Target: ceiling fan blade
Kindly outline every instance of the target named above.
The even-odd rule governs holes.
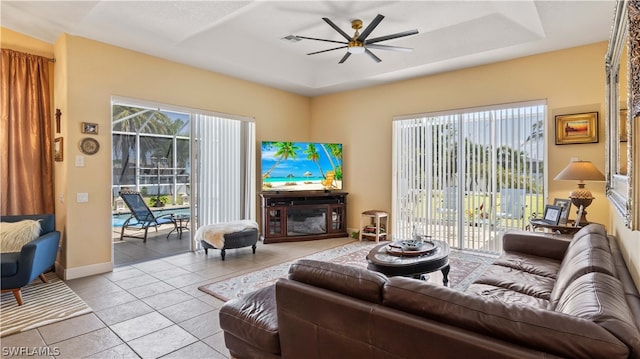
[[[418,30],[414,29],[415,30],[411,30],[403,32],[390,35],[383,36],[372,39],[366,41],[366,44],[370,44],[378,42],[383,41],[389,40],[402,37],[418,34]]]
[[[309,53],[306,55],[312,55],[326,52],[340,49],[344,49],[348,47],[346,46],[341,46],[339,47],[333,48]]]
[[[315,38],[302,36],[299,36],[293,35],[297,38],[311,40],[328,42],[335,43],[343,44],[347,44],[347,42],[339,41],[324,39]]]
[[[374,44],[369,44],[365,46],[372,49],[387,50],[391,51],[408,52],[412,52],[414,48],[401,47],[384,45]]]
[[[361,42],[363,42],[369,35],[379,24],[384,18],[384,16],[380,14],[378,14],[359,36],[357,40]]]
[[[351,54],[350,52],[346,52],[346,53],[343,57],[339,62],[339,64],[341,64],[345,62],[349,57]]]
[[[367,49],[365,49],[365,51],[372,59],[378,63],[382,61],[380,58],[379,58],[369,50]]]
[[[323,18],[323,20],[327,23],[335,30],[339,33],[348,41],[352,40],[351,39],[351,37],[342,30],[329,19],[327,18]]]

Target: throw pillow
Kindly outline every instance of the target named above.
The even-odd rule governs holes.
[[[39,220],[24,220],[16,222],[0,222],[0,253],[20,252],[22,247],[27,243],[38,238],[40,235],[41,228]]]

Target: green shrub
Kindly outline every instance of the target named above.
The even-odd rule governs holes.
[[[164,195],[162,196],[160,196],[159,199],[161,205],[157,205],[158,197],[156,196],[150,198],[149,201],[150,206],[157,207],[161,207],[169,203],[169,199],[168,196]]]

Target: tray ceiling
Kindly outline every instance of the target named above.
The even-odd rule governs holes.
[[[64,33],[83,37],[308,96],[315,96],[438,73],[608,40],[615,5],[612,1],[267,1],[0,1],[2,26],[52,44]],[[386,17],[370,36],[375,37],[415,29],[419,31],[418,35],[387,41],[382,44],[414,48],[410,53],[373,50],[383,62],[377,63],[364,54],[353,55],[343,64],[337,64],[346,51],[338,50],[310,56],[306,53],[332,48],[335,44],[306,40],[296,42],[282,39],[290,34],[338,40],[344,39],[321,19],[327,16],[346,33],[352,34],[351,19],[362,19],[365,28],[378,13]]]

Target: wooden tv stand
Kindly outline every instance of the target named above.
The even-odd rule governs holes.
[[[265,244],[269,243],[301,241],[341,237],[347,237],[347,206],[346,197],[348,193],[340,192],[310,191],[306,192],[264,192],[260,194],[262,218],[261,238]]]

